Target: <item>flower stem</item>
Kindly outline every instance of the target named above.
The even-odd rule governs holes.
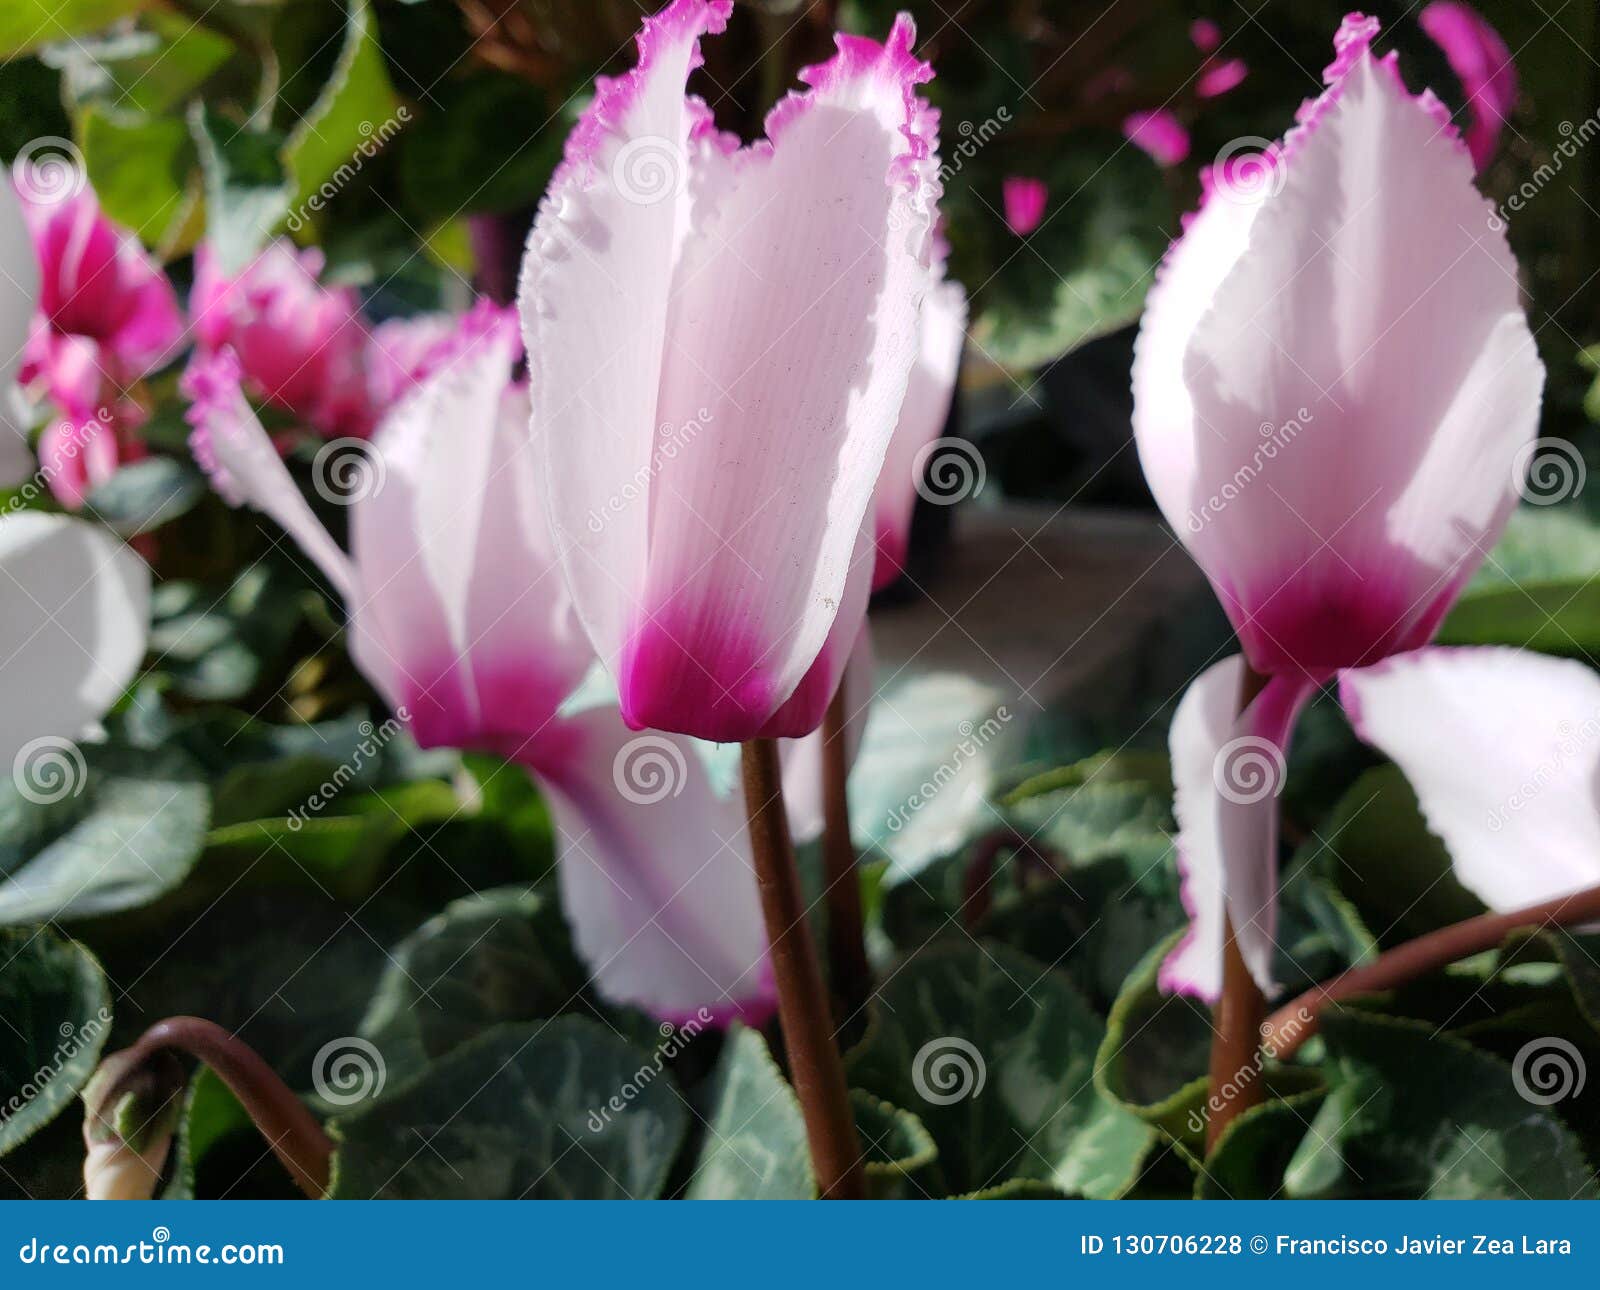
[[[214,1022],[191,1016],[177,1016],[155,1023],[126,1052],[130,1072],[138,1069],[159,1051],[174,1049],[194,1057],[210,1067],[235,1095],[301,1190],[314,1199],[320,1199],[327,1191],[333,1146],[317,1119],[255,1051]]]
[[[844,689],[842,682],[828,707],[822,728],[825,899],[828,917],[828,958],[832,985],[844,1027],[856,1022],[866,1005],[871,990],[871,971],[866,954],[860,883],[855,849],[851,838],[847,786],[848,765]]]
[[[1327,1006],[1356,996],[1389,991],[1423,974],[1500,945],[1514,931],[1600,921],[1600,886],[1506,913],[1485,913],[1431,932],[1381,954],[1373,962],[1349,970],[1299,996],[1272,1014],[1263,1028],[1264,1042],[1275,1057],[1286,1061],[1318,1030],[1321,1013]]]
[[[861,1199],[865,1193],[864,1176],[840,1053],[836,1045],[825,986],[807,923],[782,795],[777,747],[772,739],[756,739],[742,744],[742,772],[752,853],[778,997],[780,1020],[794,1088],[802,1110],[819,1193],[825,1199]]]
[[[1210,1117],[1207,1122],[1206,1145],[1209,1153],[1233,1119],[1260,1102],[1265,1094],[1260,1081],[1251,1077],[1259,1066],[1262,1025],[1267,1012],[1265,998],[1250,973],[1237,946],[1232,918],[1225,905],[1221,993],[1213,1013],[1214,1032],[1209,1061]],[[1267,684],[1267,678],[1245,664],[1238,711],[1243,712]],[[1258,863],[1269,863],[1270,857],[1252,857]],[[1267,809],[1277,809],[1274,801]]]

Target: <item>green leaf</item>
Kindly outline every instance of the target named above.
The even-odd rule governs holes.
[[[779,1071],[759,1033],[737,1025],[731,1029],[706,1093],[705,1140],[686,1194],[691,1199],[812,1199],[817,1191],[801,1110],[794,1093]]]
[[[282,161],[289,178],[293,205],[303,204],[325,182],[342,174],[347,165],[355,170],[389,138],[409,116],[409,111],[400,113],[398,99],[390,82],[377,35],[377,26],[367,0],[348,0],[344,41],[335,68],[312,109],[297,122],[283,146]]]
[[[272,1154],[245,1108],[209,1066],[200,1065],[189,1085],[179,1126],[172,1179],[163,1193],[163,1199],[270,1199],[299,1194],[288,1173]]]
[[[86,500],[86,509],[125,538],[150,531],[187,512],[207,491],[206,481],[195,468],[173,458],[156,456],[124,466],[90,492]]]
[[[123,114],[182,117],[177,109],[235,54],[234,42],[208,26],[178,14],[157,9],[142,16],[138,27],[117,29],[100,36],[59,41],[46,47],[39,55],[44,62],[61,70],[64,96],[69,103],[104,108]]]
[[[13,1150],[67,1108],[95,1069],[112,1021],[108,987],[99,963],[82,947],[43,928],[0,928],[0,1014],[8,1023],[0,1029],[0,1157]]]
[[[1226,1129],[1198,1172],[1195,1199],[1275,1199],[1282,1193],[1283,1175],[1325,1096],[1324,1090],[1314,1089],[1282,1099],[1258,1104],[1241,1113]]]
[[[1481,912],[1483,906],[1457,882],[1445,846],[1428,830],[1411,787],[1398,767],[1387,765],[1365,772],[1345,795],[1330,817],[1292,860],[1291,870],[1310,865],[1330,872],[1335,889],[1357,909],[1361,923],[1379,930],[1381,941],[1392,945]]]
[[[153,0],[8,0],[0,9],[0,58],[8,58],[33,49],[42,44],[97,31],[148,6]]]
[[[245,267],[289,211],[294,187],[282,160],[283,138],[272,131],[253,129],[236,123],[198,100],[189,112],[189,125],[196,144],[204,177],[207,206],[207,241],[215,250],[222,273],[233,275]]]
[[[221,589],[190,582],[165,582],[152,591],[152,627],[150,645],[155,670],[171,678],[174,688],[184,697],[206,701],[237,701],[262,682],[264,670],[279,662],[291,636],[303,619],[308,596],[314,596],[288,568],[273,561],[256,561],[241,570],[230,585]]]
[[[175,249],[200,197],[199,185],[192,180],[198,157],[193,138],[181,116],[127,117],[112,114],[94,104],[79,113],[77,129],[87,176],[108,217],[132,229],[144,243],[164,252]]]
[[[415,1080],[329,1125],[337,1147],[330,1195],[335,1198],[553,1199],[557,1198],[642,1199],[659,1196],[687,1129],[688,1113],[659,1057],[628,1045],[594,1022],[568,1017],[545,1023],[499,1027],[454,1050]]]
[[[998,944],[939,944],[912,957],[889,977],[874,1005],[867,1035],[847,1059],[852,1083],[918,1115],[939,1145],[939,1167],[947,1192],[973,1191],[1019,1176],[1041,1179],[1072,1193],[1095,1197],[1115,1196],[1130,1186],[1153,1135],[1147,1126],[1100,1094],[1092,1079],[1095,1051],[1104,1033],[1104,1025],[1062,975]]]
[[[860,1145],[865,1157],[864,1169],[871,1197],[876,1199],[929,1198],[930,1194],[917,1178],[939,1158],[937,1145],[927,1128],[917,1116],[859,1089],[851,1089],[850,1098]]]
[[[1440,628],[1438,639],[1442,644],[1504,644],[1569,655],[1600,652],[1600,526],[1582,503],[1547,506],[1524,505],[1512,514],[1505,533]]]
[[[209,815],[209,797],[199,768],[179,750],[145,751],[114,744],[78,746],[63,744],[41,750],[24,773],[0,784],[0,923],[91,918],[145,905],[180,884],[200,855]]]
[[[1330,1055],[1325,1067],[1331,1089],[1285,1172],[1286,1194],[1296,1197],[1503,1198],[1595,1198],[1600,1192],[1582,1149],[1553,1106],[1539,1105],[1521,1095],[1511,1067],[1462,1041],[1419,1023],[1382,1018],[1347,1010],[1325,1011],[1321,1030]]]
[[[377,1045],[387,1065],[390,1079],[403,1081],[429,1063],[495,1025],[554,1016],[581,1000],[588,974],[572,953],[553,884],[540,889],[508,888],[472,895],[453,903],[396,946],[358,1032]]]

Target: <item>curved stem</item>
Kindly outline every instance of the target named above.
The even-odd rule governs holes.
[[[801,1107],[820,1196],[826,1199],[862,1199],[865,1194],[864,1174],[844,1073],[816,951],[809,932],[782,795],[776,741],[759,738],[742,744],[742,772],[752,853],[778,997],[780,1021],[794,1088]]]
[[[1357,996],[1386,991],[1404,984],[1425,973],[1496,947],[1513,931],[1600,921],[1600,886],[1507,913],[1480,915],[1421,936],[1382,954],[1372,963],[1351,969],[1306,992],[1273,1013],[1263,1027],[1263,1042],[1277,1059],[1288,1060],[1318,1030],[1321,1012],[1330,1004]]]
[[[153,1024],[127,1051],[130,1072],[138,1069],[157,1052],[172,1049],[191,1055],[210,1067],[232,1091],[303,1192],[313,1199],[321,1199],[328,1187],[333,1146],[317,1119],[254,1050],[213,1022],[193,1016],[177,1016]]]
[[[1259,1080],[1240,1077],[1259,1066],[1262,1024],[1267,1012],[1265,998],[1248,969],[1237,947],[1232,920],[1225,901],[1222,988],[1213,1015],[1214,1034],[1210,1053],[1209,1074],[1211,1116],[1207,1123],[1206,1144],[1209,1151],[1236,1117],[1261,1101],[1265,1094]],[[1268,679],[1246,664],[1238,707],[1242,713],[1265,687]],[[1251,858],[1268,864],[1270,857]]]
[[[845,1026],[859,1018],[870,994],[871,972],[866,953],[860,882],[855,849],[851,838],[847,786],[848,767],[844,689],[842,681],[828,707],[822,728],[822,770],[824,821],[823,845],[825,900],[828,917],[828,947],[829,975]]]

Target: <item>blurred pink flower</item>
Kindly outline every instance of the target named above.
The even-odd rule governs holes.
[[[66,187],[66,195],[46,195],[25,184],[17,189],[40,268],[40,289],[21,374],[23,385],[41,389],[71,419],[91,418],[96,408],[169,357],[182,339],[185,326],[172,284],[134,236],[105,217],[92,190],[81,179]]]
[[[1517,457],[1536,432],[1544,373],[1520,300],[1515,260],[1475,187],[1471,161],[1435,95],[1407,93],[1394,57],[1369,54],[1379,23],[1352,13],[1340,28],[1324,94],[1304,105],[1283,144],[1210,172],[1208,199],[1169,253],[1149,296],[1133,362],[1134,430],[1143,470],[1161,510],[1206,575],[1234,626],[1244,654],[1215,664],[1190,686],[1171,729],[1171,748],[1190,934],[1163,965],[1165,987],[1214,998],[1220,985],[1224,907],[1252,976],[1270,990],[1276,946],[1276,793],[1295,718],[1311,693],[1338,674],[1426,644],[1507,520],[1517,500]],[[1240,713],[1246,661],[1266,684]]]
[[[277,240],[236,276],[223,274],[210,247],[202,244],[195,256],[195,282],[190,304],[198,355],[205,358],[226,344],[237,354],[249,393],[298,417],[319,434],[366,436],[374,424],[362,368],[368,337],[356,292],[350,287],[325,288],[318,280],[324,264],[321,252],[314,248],[298,251],[287,240]]]
[[[147,418],[145,411],[130,400],[124,400],[114,407],[105,406],[88,415],[62,417],[52,422],[39,434],[38,451],[41,473],[55,498],[67,509],[78,510],[92,490],[110,478],[120,465],[139,460],[148,454],[136,432]]]
[[[364,355],[367,400],[374,419],[379,419],[420,383],[455,360],[474,345],[498,332],[516,336],[519,326],[515,307],[502,307],[484,298],[463,314],[433,313],[389,320],[373,328]]]
[[[1440,46],[1466,93],[1470,123],[1465,131],[1465,140],[1476,167],[1481,171],[1493,157],[1502,131],[1518,96],[1518,79],[1512,55],[1497,31],[1469,5],[1451,0],[1432,0],[1419,13],[1419,22],[1427,34]]]
[[[1131,113],[1123,123],[1123,135],[1163,167],[1178,165],[1188,157],[1190,149],[1190,134],[1172,112],[1161,109]]]
[[[1025,237],[1036,229],[1042,221],[1048,198],[1048,186],[1039,178],[1019,175],[1006,177],[1002,184],[1002,198],[1007,225],[1016,236]]]

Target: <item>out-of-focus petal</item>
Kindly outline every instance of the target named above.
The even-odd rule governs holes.
[[[1177,853],[1183,880],[1183,899],[1191,921],[1189,932],[1163,963],[1159,980],[1163,989],[1216,1000],[1221,990],[1224,907],[1228,910],[1240,954],[1263,991],[1273,991],[1273,962],[1276,950],[1278,796],[1284,781],[1286,752],[1294,722],[1312,688],[1295,678],[1274,677],[1241,714],[1239,708],[1245,674],[1244,658],[1235,655],[1212,666],[1191,684],[1176,712],[1169,738],[1178,827]]]
[[[673,1021],[696,1017],[703,1008],[719,1023],[738,1017],[757,1025],[772,1013],[775,997],[766,951],[766,937],[738,794],[718,797],[688,739],[654,733],[636,734],[625,726],[615,708],[601,707],[563,722],[566,753],[560,766],[541,770],[559,833],[559,875],[564,905],[578,947],[604,996]]]
[[[1426,33],[1440,46],[1466,93],[1470,121],[1464,137],[1475,165],[1480,171],[1492,160],[1504,125],[1514,108],[1518,93],[1518,80],[1513,56],[1495,28],[1469,5],[1448,0],[1434,0],[1421,9],[1417,19]]]
[[[10,487],[25,480],[32,470],[31,455],[27,449],[24,411],[15,389],[29,335],[41,277],[21,204],[11,184],[0,181],[0,289],[5,291],[5,307],[0,310],[0,487]]]
[[[1394,760],[1410,781],[1430,829],[1446,843],[1459,881],[1493,909],[1506,912],[1600,884],[1600,677],[1582,663],[1500,648],[1427,649],[1399,655],[1372,667],[1342,674],[1340,696],[1358,734]]]
[[[1248,74],[1248,65],[1243,59],[1235,58],[1207,63],[1196,80],[1196,94],[1201,99],[1215,98],[1229,93],[1245,80]]]
[[[1024,237],[1036,229],[1042,221],[1048,198],[1048,187],[1042,179],[1029,176],[1008,176],[1002,182],[1002,197],[1005,216],[1009,228],[1017,237]]]
[[[239,363],[231,350],[225,348],[208,357],[196,357],[183,376],[182,392],[192,403],[186,417],[194,428],[190,438],[191,452],[219,494],[232,506],[248,505],[273,519],[317,565],[349,606],[356,580],[349,560],[310,509],[265,430],[241,392]]]
[[[144,656],[149,627],[149,572],[143,561],[103,529],[76,519],[32,511],[19,511],[0,517],[0,583],[9,610],[0,620],[0,764],[10,766],[30,742],[42,739],[67,740],[101,717],[124,691]]]
[[[1185,160],[1190,152],[1190,137],[1188,131],[1172,112],[1162,109],[1133,112],[1123,122],[1123,135],[1162,166],[1174,166]]]
[[[917,470],[923,448],[939,436],[947,421],[955,393],[968,316],[965,290],[956,282],[940,282],[925,295],[920,320],[918,360],[912,370],[900,416],[876,486],[874,504],[877,557],[873,580],[874,592],[896,580],[904,566],[920,476]]]

